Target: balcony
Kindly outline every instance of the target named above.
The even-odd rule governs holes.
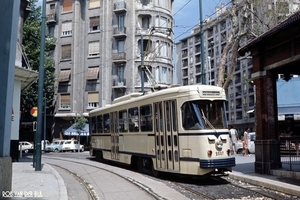
[[[117,28],[113,28],[113,36],[116,37],[126,37],[126,27],[115,27]]]
[[[127,11],[126,8],[126,3],[127,2],[124,1],[120,2],[114,3],[114,6],[113,11],[116,13],[126,12]]]
[[[116,53],[112,53],[112,58],[113,62],[126,62],[126,53],[124,52],[118,52]]]
[[[54,13],[50,14],[48,14],[47,17],[47,23],[56,23],[56,14]]]
[[[122,78],[115,78],[117,79],[113,79],[113,84],[112,88],[117,89],[127,88],[126,87],[126,79]]]

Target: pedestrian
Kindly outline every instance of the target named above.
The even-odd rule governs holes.
[[[232,146],[233,154],[236,154],[237,152],[236,148],[236,144],[238,140],[239,137],[238,136],[237,130],[233,127],[235,126],[231,126],[230,129],[230,134]]]
[[[250,129],[248,127],[246,128],[245,129],[243,140],[243,144],[244,154],[245,156],[249,155],[250,138],[250,137],[249,133]]]

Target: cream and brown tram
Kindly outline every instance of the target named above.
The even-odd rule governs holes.
[[[159,172],[165,172],[189,175],[201,175],[222,174],[235,166],[235,158],[231,156],[229,132],[227,128],[224,104],[226,98],[224,89],[216,86],[200,85],[193,85],[189,86],[177,86],[146,94],[139,93],[135,93],[115,99],[112,104],[89,112],[90,122],[91,145],[90,154],[100,160],[103,159],[136,166],[140,170],[148,169],[155,175]]]

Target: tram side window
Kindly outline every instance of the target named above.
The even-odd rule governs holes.
[[[96,125],[97,126],[96,116],[95,116],[91,118],[91,126],[90,124],[91,133],[97,133]]]
[[[171,106],[172,106],[172,110],[173,122],[173,131],[177,131],[177,117],[176,106],[176,102],[174,101],[172,101]]]
[[[152,115],[152,106],[150,105],[144,105],[146,106],[141,106],[140,109],[140,117],[141,131],[151,131],[153,130]]]
[[[127,114],[127,110],[121,110],[123,111],[119,111],[119,131],[122,132],[127,132],[128,130],[128,123]]]
[[[106,133],[110,132],[110,121],[109,114],[104,114],[103,118],[104,118],[103,122],[104,120],[104,132]]]
[[[98,115],[100,116],[97,116],[97,133],[103,133],[103,119],[102,115]]]
[[[139,131],[139,124],[138,107],[134,107],[136,108],[131,108],[128,110],[129,126],[129,130],[130,132],[134,132]]]

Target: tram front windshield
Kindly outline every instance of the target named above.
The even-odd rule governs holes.
[[[182,117],[182,124],[184,129],[187,130],[193,130],[214,129],[221,129],[225,128],[224,118],[225,114],[223,105],[224,101],[210,101],[199,100],[195,101],[192,101],[186,102],[182,105],[181,109]]]

